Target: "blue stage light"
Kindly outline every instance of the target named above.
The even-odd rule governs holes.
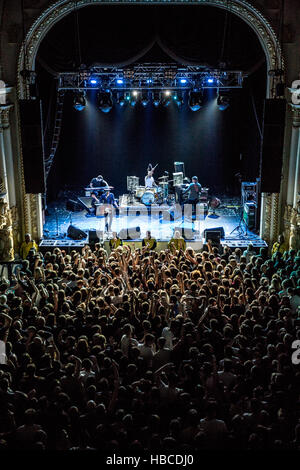
[[[217,100],[217,104],[220,111],[224,111],[229,107],[230,103],[230,97],[228,94],[220,93],[219,94]]]
[[[189,100],[189,106],[192,111],[197,111],[202,107],[203,103],[203,95],[201,91],[196,90],[192,90],[190,91]]]
[[[84,108],[85,110],[86,103],[85,96],[84,92],[77,92],[74,97],[73,106],[76,111],[82,111]]]
[[[118,95],[118,99],[117,101],[120,106],[120,107],[124,107],[126,104],[127,97],[125,97],[124,93],[119,93]]]
[[[211,84],[214,83],[214,78],[209,77],[208,79],[207,77],[207,83]]]
[[[181,78],[180,81],[181,84],[186,84],[187,83],[187,79],[185,78]]]
[[[130,104],[133,108],[136,105],[138,96],[138,92],[135,90],[134,90],[131,95],[130,98]]]
[[[157,107],[160,105],[160,94],[158,92],[154,92],[152,95],[152,101],[154,106]]]
[[[120,78],[116,80],[116,81],[118,85],[122,85],[124,82],[124,80]]]
[[[98,79],[94,77],[91,77],[89,81],[90,84],[93,85],[97,85],[98,83]]]
[[[151,84],[152,83],[152,79],[150,78],[149,77],[146,81],[147,84]]]
[[[100,91],[98,94],[98,104],[99,108],[103,113],[107,113],[112,109],[113,103],[112,98],[112,94],[110,90],[106,90],[104,91]]]
[[[148,105],[149,101],[149,97],[147,92],[143,92],[142,94],[141,103],[143,107],[146,107]]]
[[[174,94],[173,98],[177,106],[180,107],[184,104],[184,100],[183,95],[182,93],[177,93],[175,94]]]

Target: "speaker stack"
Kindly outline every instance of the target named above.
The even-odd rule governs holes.
[[[68,228],[67,232],[67,236],[72,239],[75,240],[81,240],[87,238],[87,234],[85,232],[78,228],[72,225],[71,224]]]

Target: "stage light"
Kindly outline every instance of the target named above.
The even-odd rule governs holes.
[[[214,83],[214,78],[209,78],[211,77],[207,78],[207,83],[211,84]]]
[[[181,78],[180,81],[181,84],[186,84],[187,83],[187,79],[185,78]]]
[[[160,94],[158,92],[154,92],[152,95],[152,98],[153,104],[156,108],[157,107],[160,105]]]
[[[224,111],[229,107],[230,103],[230,97],[228,93],[220,92],[219,93],[217,100],[217,104],[220,111]]]
[[[84,92],[76,92],[74,98],[73,105],[74,109],[78,111],[82,111],[84,109],[86,105],[85,94]]]
[[[141,102],[142,106],[145,107],[148,105],[149,101],[149,99],[148,92],[144,92],[142,93]]]
[[[122,85],[124,82],[124,80],[120,78],[119,77],[116,81],[116,82],[118,85]]]
[[[135,90],[134,90],[131,95],[130,98],[130,104],[133,108],[135,106],[137,102],[138,92]]]
[[[174,100],[177,106],[180,107],[184,104],[184,98],[182,93],[175,93],[173,97]]]
[[[107,90],[103,91],[99,91],[98,94],[98,106],[101,111],[105,113],[107,113],[112,109],[113,103],[112,98],[112,94],[110,90]]]
[[[197,111],[202,107],[203,103],[203,95],[201,91],[197,90],[191,90],[189,96],[189,103],[188,101],[189,106],[192,111]]]
[[[89,81],[90,85],[93,85],[94,86],[98,84],[99,82],[99,80],[95,77],[90,77]]]
[[[150,84],[154,81],[150,78],[148,78],[146,81],[147,84]]]
[[[171,92],[169,90],[165,90],[163,94],[163,97],[161,101],[161,104],[166,107],[170,104],[172,96],[171,98]]]
[[[126,101],[130,101],[130,92],[125,92],[125,99]]]
[[[128,97],[125,97],[124,93],[118,93],[118,97],[117,101],[120,106],[121,107],[125,106],[127,98]]]

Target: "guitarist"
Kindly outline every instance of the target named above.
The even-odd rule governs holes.
[[[145,188],[150,188],[157,187],[157,186],[154,180],[153,175],[155,169],[158,165],[157,163],[153,168],[151,164],[149,164],[147,170],[147,174],[145,177]]]

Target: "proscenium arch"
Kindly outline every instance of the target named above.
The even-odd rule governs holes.
[[[254,31],[258,37],[265,54],[267,63],[267,70],[279,68],[284,70],[284,62],[282,54],[281,47],[275,32],[268,21],[255,7],[251,5],[245,0],[59,0],[47,8],[34,22],[28,32],[25,39],[26,51],[26,70],[35,71],[35,61],[39,46],[41,42],[49,30],[59,21],[77,8],[77,9],[92,5],[137,5],[141,4],[154,5],[182,5],[186,4],[211,6],[227,10],[244,20]],[[20,51],[18,62],[18,92],[19,98],[26,98],[26,85],[20,73],[24,68],[24,42]],[[272,78],[268,75],[266,95],[271,99],[273,90],[271,84]]]

